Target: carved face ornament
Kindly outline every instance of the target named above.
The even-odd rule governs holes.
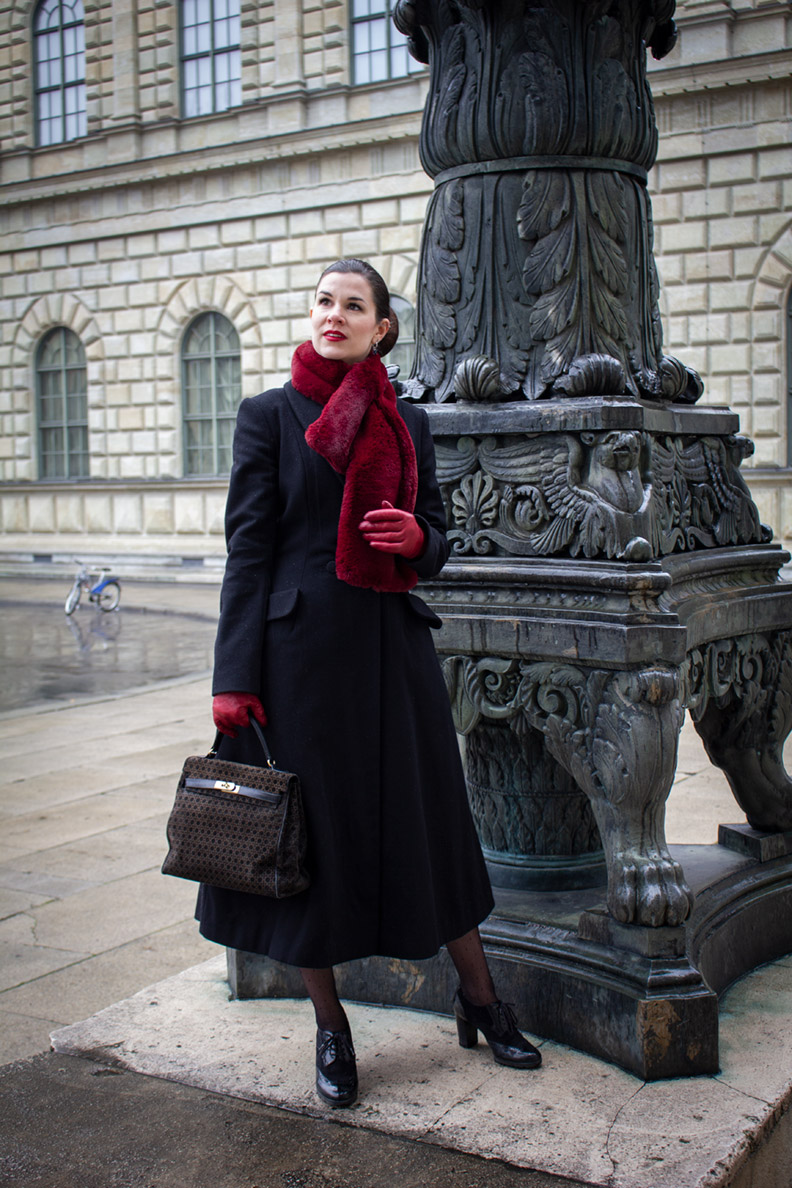
[[[624,472],[634,469],[638,464],[640,449],[640,438],[635,432],[616,432],[601,436],[594,444],[594,453],[599,464],[605,468],[620,472]]]

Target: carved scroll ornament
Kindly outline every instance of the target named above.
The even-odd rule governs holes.
[[[692,651],[687,657],[684,678],[691,714],[712,762],[724,770],[737,800],[753,827],[765,832],[792,830],[792,784],[783,761],[784,742],[792,730],[792,632],[786,630],[715,641]]]
[[[464,656],[446,657],[443,667],[458,731],[467,735],[483,720],[509,721],[523,715],[529,725],[542,732],[548,752],[567,770],[589,798],[602,840],[608,872],[608,908],[617,921],[655,926],[680,924],[689,914],[692,900],[679,865],[670,856],[664,838],[664,806],[674,776],[679,732],[684,712],[679,697],[679,676],[674,670],[660,667],[631,672],[610,672],[548,662],[540,663],[497,657],[474,659]]]

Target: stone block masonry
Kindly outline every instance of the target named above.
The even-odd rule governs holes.
[[[427,83],[425,74],[361,87],[351,86],[348,0],[241,0],[241,106],[190,120],[181,118],[178,10],[173,0],[99,0],[85,9],[88,136],[53,148],[36,148],[33,118],[31,4],[0,0],[0,28],[9,30],[0,54],[0,534],[55,540],[59,531],[144,536],[216,537],[224,478],[183,478],[181,344],[185,330],[198,314],[212,309],[230,320],[240,337],[243,396],[284,379],[294,345],[303,336],[312,287],[322,263],[341,253],[370,257],[396,293],[414,304],[421,229],[431,184],[419,165],[418,136]],[[677,4],[680,46],[651,72],[660,136],[659,156],[651,177],[666,349],[703,373],[706,402],[732,404],[757,447],[744,469],[771,523],[791,532],[784,328],[792,270],[792,54],[780,4],[737,0],[730,10],[695,0]],[[69,485],[68,517],[39,477],[34,368],[36,350],[48,329],[64,325],[81,337],[87,364],[91,480]],[[139,493],[131,503],[125,498],[131,483]]]
[[[771,524],[785,524],[784,487],[789,478],[788,362],[782,329],[792,284],[792,187],[783,185],[792,168],[792,96],[789,24],[784,5],[738,3],[722,14],[697,0],[677,5],[680,35],[677,47],[650,75],[660,132],[659,156],[651,177],[667,351],[703,370],[706,404],[729,404],[740,416],[742,430],[754,438],[755,452],[744,470]]]

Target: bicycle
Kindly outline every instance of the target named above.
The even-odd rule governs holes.
[[[109,612],[115,610],[119,604],[121,593],[121,587],[118,578],[110,575],[110,567],[98,567],[92,570],[78,561],[80,567],[74,579],[73,585],[66,599],[64,608],[67,616],[71,615],[79,604],[83,589],[88,593],[89,600],[97,605],[102,611]]]

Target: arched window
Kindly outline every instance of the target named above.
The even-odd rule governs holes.
[[[241,103],[240,16],[240,0],[183,0],[180,7],[183,110],[184,117],[198,116],[226,110]]]
[[[236,414],[241,397],[241,367],[239,338],[232,324],[220,314],[212,312],[200,315],[189,326],[184,338],[182,352],[182,378],[184,418],[184,470],[187,475],[215,475],[228,473],[231,468],[231,446]]]
[[[398,31],[391,17],[396,0],[352,0],[351,15],[353,82],[359,84],[382,81],[405,76],[425,70],[425,66],[410,56],[407,47],[407,38]]]
[[[399,379],[403,380],[409,377],[415,354],[415,322],[416,314],[415,309],[410,302],[395,294],[391,294],[391,305],[399,320],[399,337],[396,345],[385,359],[386,365],[398,365],[400,369]]]
[[[84,349],[77,335],[63,327],[57,327],[47,334],[38,348],[36,359],[36,385],[39,453],[39,476],[44,479],[85,478],[89,473],[86,359]]]
[[[37,144],[44,146],[71,140],[86,135],[86,102],[84,16],[82,0],[42,0],[35,12],[33,25],[36,128]]]

